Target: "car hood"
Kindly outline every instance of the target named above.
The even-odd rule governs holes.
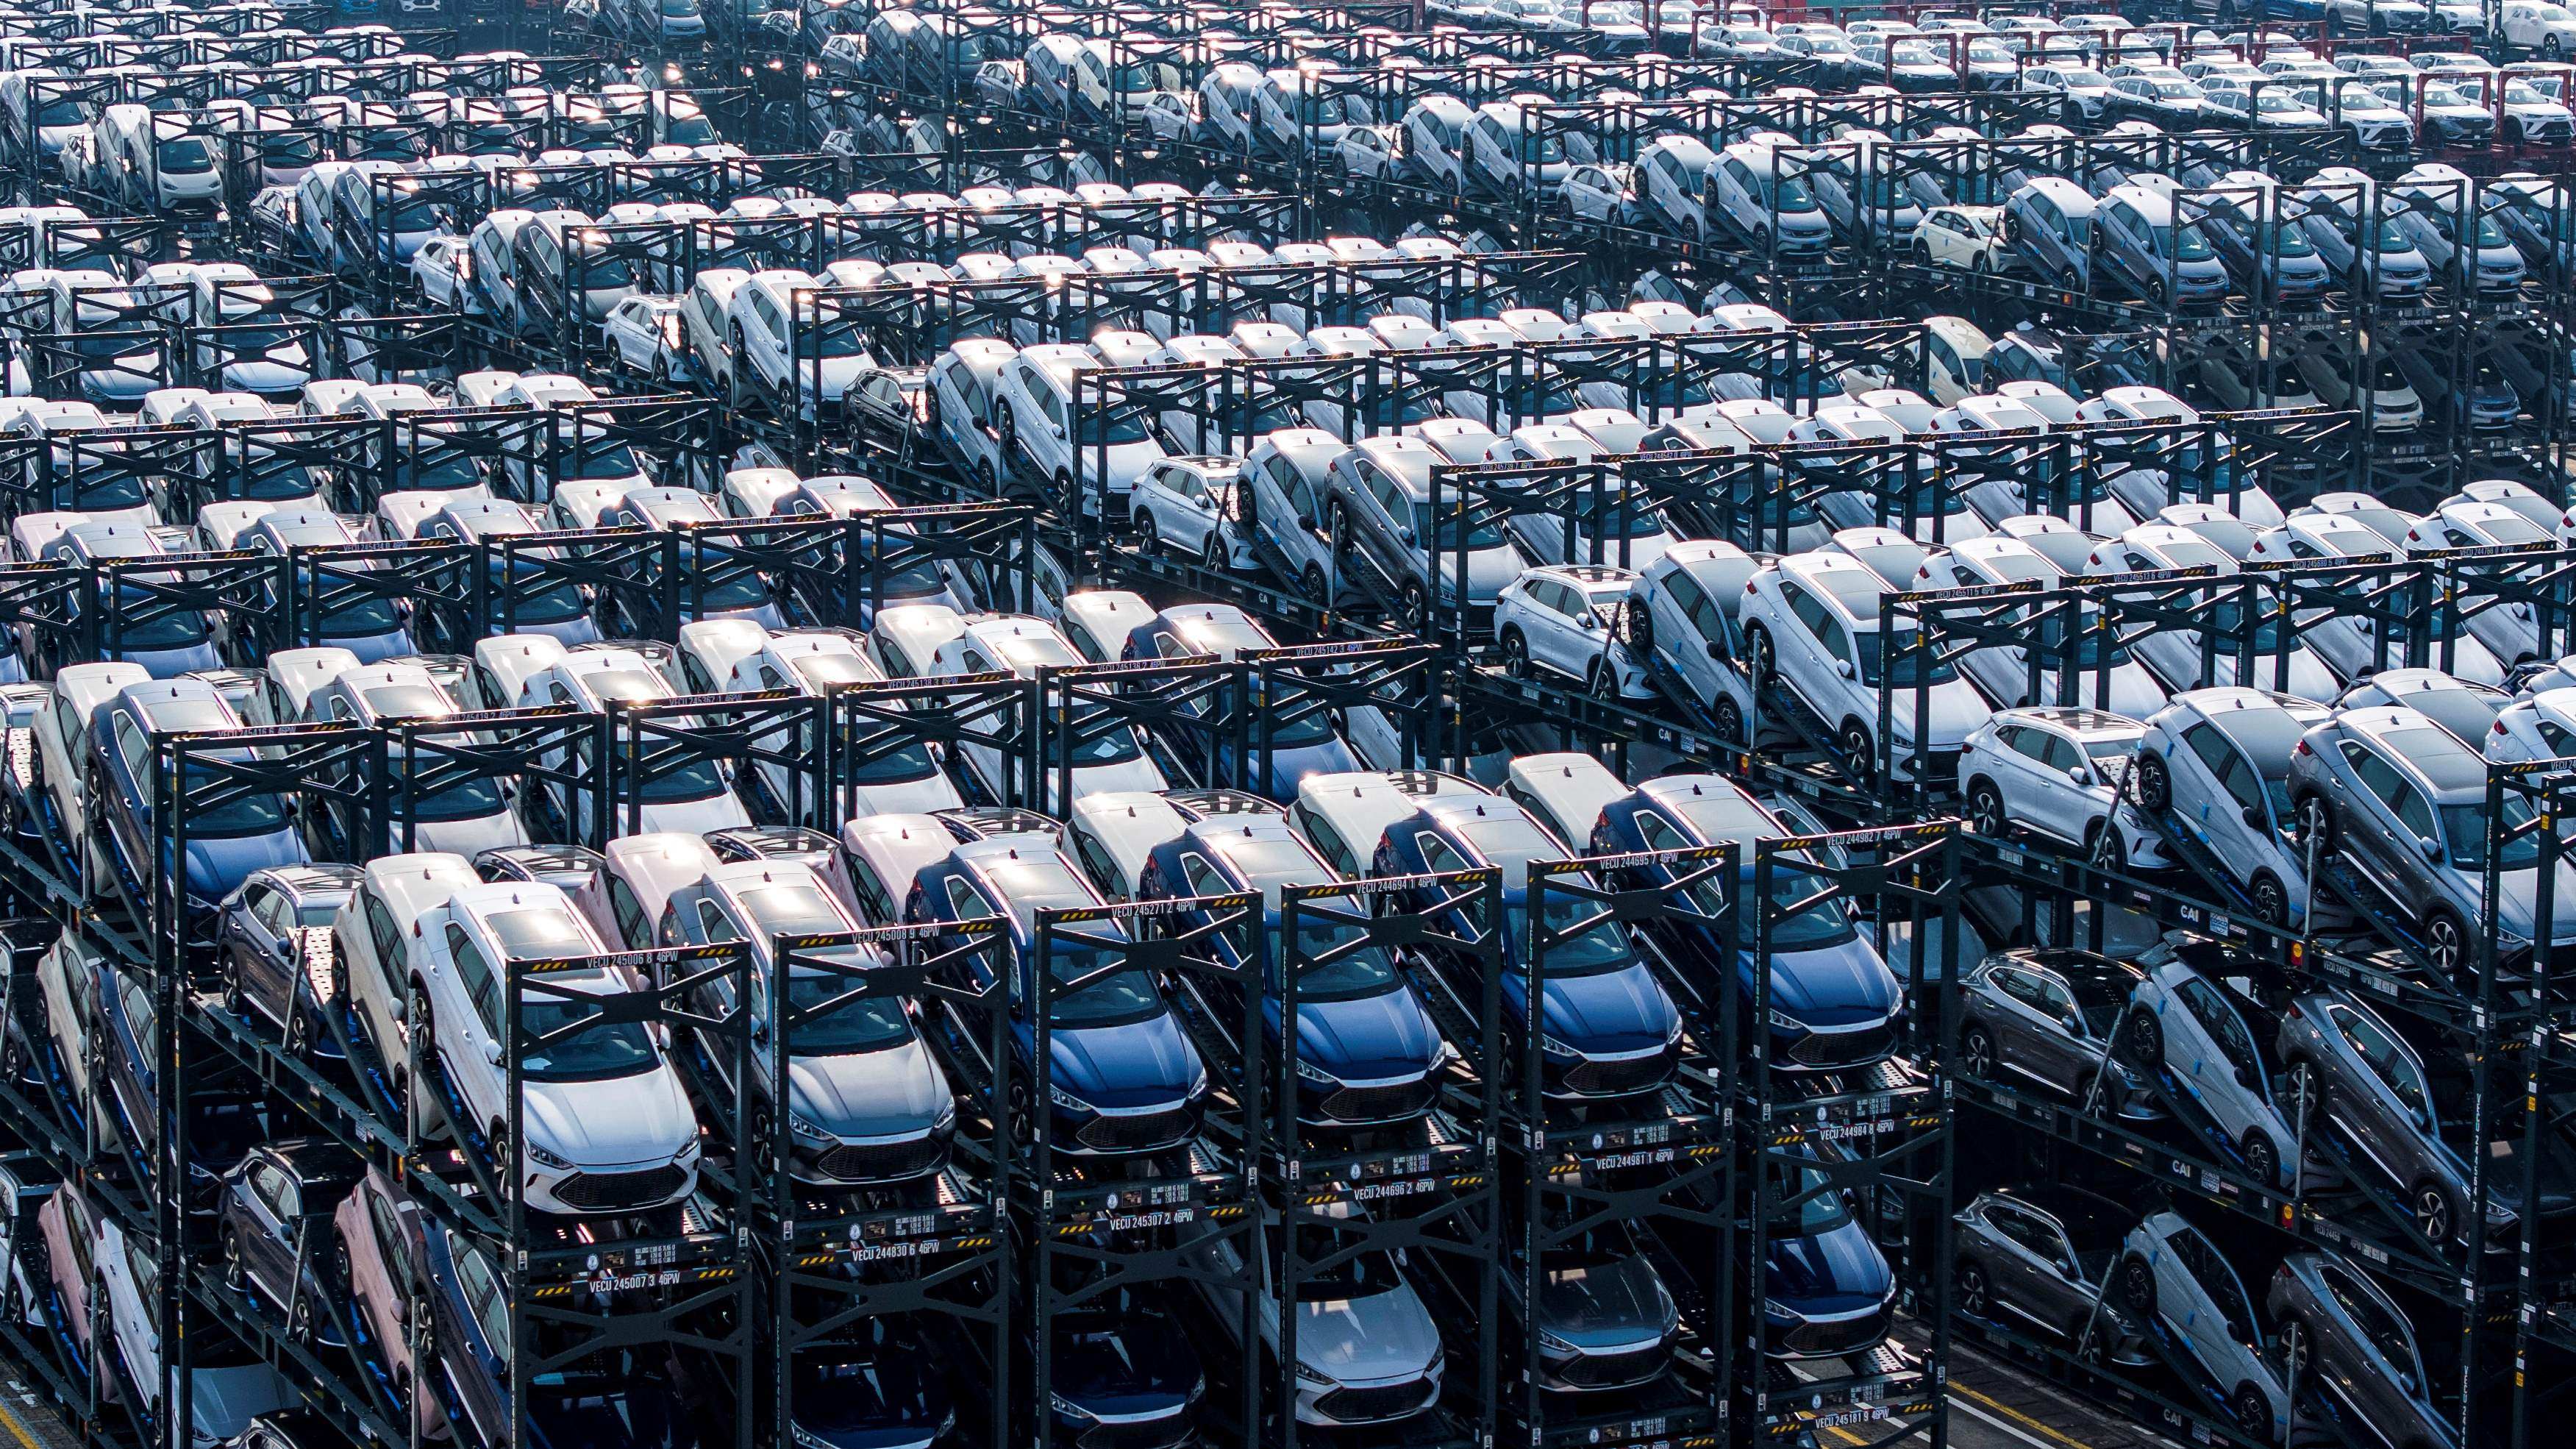
[[[598,1081],[532,1081],[525,1084],[523,1113],[526,1141],[532,1146],[542,1146],[583,1169],[625,1167],[640,1163],[659,1164],[679,1157],[696,1138],[698,1123],[675,1073],[665,1066],[641,1073]]]
[[[1933,684],[1926,691],[1895,689],[1891,719],[1892,739],[1900,746],[1912,746],[1917,715],[1914,700],[1918,693],[1928,693],[1929,746],[1937,748],[1962,745],[1969,733],[1993,714],[1992,709],[1965,679]]]
[[[525,843],[525,833],[517,828],[515,818],[506,812],[465,820],[415,822],[407,841],[399,820],[388,820],[388,842],[398,851],[436,852],[453,853],[470,857],[482,850]],[[398,813],[398,801],[388,803],[388,814]]]
[[[1317,1370],[1338,1383],[1419,1378],[1441,1361],[1442,1343],[1438,1328],[1421,1299],[1408,1284],[1357,1299],[1302,1303],[1297,1305],[1296,1356],[1301,1365]]]
[[[263,868],[304,863],[310,858],[296,833],[283,829],[262,834],[231,837],[192,838],[187,842],[185,879],[190,894],[208,901],[221,900],[244,881],[250,873]]]
[[[1768,1295],[1786,1301],[1795,1301],[1806,1311],[1818,1313],[1849,1312],[1872,1306],[1884,1300],[1894,1281],[1881,1251],[1858,1224],[1847,1221],[1836,1227],[1813,1235],[1783,1233],[1770,1239],[1764,1263],[1769,1276]]]
[[[1165,1011],[1143,1021],[1093,1028],[1057,1028],[1050,1032],[1050,1067],[1053,1086],[1097,1107],[1126,1109],[1178,1106],[1202,1071],[1199,1059],[1172,1015]]]
[[[1121,1328],[1114,1343],[1097,1334],[1064,1334],[1053,1347],[1054,1393],[1092,1413],[1104,1415],[1148,1415],[1173,1408],[1200,1384],[1203,1369],[1188,1339],[1166,1318],[1151,1314],[1136,1316]]]
[[[917,780],[882,784],[859,784],[854,787],[861,805],[860,814],[916,814],[957,807],[964,802],[944,774],[933,774]]]
[[[920,1132],[933,1126],[950,1103],[948,1087],[925,1045],[918,1037],[882,1050],[818,1057],[790,1058],[790,1108],[834,1135],[848,1137],[888,1137]]]
[[[1594,975],[1552,977],[1545,982],[1540,1019],[1544,1032],[1588,1053],[1611,1054],[1641,1051],[1665,1045],[1678,1021],[1677,1009],[1643,965],[1634,964]],[[1508,978],[1515,1006],[1525,1000],[1527,977],[1516,972]]]
[[[2541,872],[2534,868],[2499,873],[2499,924],[2522,942],[2530,941],[2537,922],[2537,900],[2541,884]],[[2564,903],[2576,900],[2576,867],[2563,860],[2555,864],[2552,939],[2560,944],[2576,939],[2576,911],[2570,911]]]
[[[1587,1350],[1613,1350],[1659,1339],[1673,1327],[1677,1317],[1673,1301],[1652,1266],[1642,1257],[1622,1257],[1603,1262],[1593,1262],[1576,1271],[1559,1271],[1541,1278],[1532,1315],[1534,1326],[1549,1335]]]
[[[1297,1012],[1297,1046],[1301,1061],[1327,1069],[1342,1078],[1363,1081],[1419,1075],[1430,1068],[1440,1049],[1440,1035],[1411,991],[1400,987],[1374,996],[1347,1000],[1300,1002]]]
[[[1495,601],[1502,589],[1520,577],[1526,566],[1519,553],[1507,545],[1493,548],[1468,550],[1465,555],[1466,600],[1479,604],[1489,604]],[[1444,600],[1455,598],[1458,570],[1450,561],[1456,554],[1443,549],[1436,560],[1437,586]],[[1421,553],[1422,565],[1428,573],[1435,569],[1435,561],[1429,550]]]
[[[1868,942],[1856,936],[1843,943],[1810,950],[1772,952],[1769,988],[1771,1005],[1815,1026],[1848,1025],[1884,1019],[1896,1011],[1902,1000],[1902,985]]]
[[[198,1442],[227,1442],[247,1429],[251,1418],[293,1405],[298,1400],[282,1375],[264,1363],[236,1367],[194,1370],[190,1387],[192,1428]]]

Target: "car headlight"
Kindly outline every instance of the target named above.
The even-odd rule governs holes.
[[[1210,1078],[1203,1062],[1196,1065],[1194,1078],[1188,1089],[1187,1097],[1194,1101],[1209,1092]]]
[[[1068,1417],[1089,1420],[1095,1417],[1080,1405],[1059,1395],[1050,1394],[1050,1406],[1054,1412]]]
[[[1569,1057],[1577,1057],[1581,1055],[1576,1048],[1550,1035],[1542,1033],[1541,1041],[1543,1053],[1550,1056]]]
[[[791,1111],[788,1115],[788,1124],[793,1135],[803,1139],[822,1142],[830,1142],[835,1140],[834,1134],[827,1132],[819,1125],[799,1113]]]
[[[1561,1353],[1572,1353],[1577,1351],[1577,1346],[1570,1341],[1544,1330],[1540,1330],[1536,1335],[1542,1348]]]
[[[1302,1080],[1330,1086],[1339,1084],[1339,1079],[1329,1072],[1315,1065],[1300,1055],[1295,1064],[1297,1076]]]
[[[2518,1220],[2518,1214],[2513,1208],[2500,1202],[2489,1200],[2485,1207],[2485,1218],[2491,1224],[2508,1224]]]
[[[1684,1022],[1677,1013],[1665,1037],[1665,1044],[1669,1046],[1681,1039],[1684,1029]]]
[[[1080,1098],[1050,1083],[1048,1093],[1051,1103],[1058,1107],[1078,1111],[1092,1111],[1091,1104]]]
[[[941,1101],[939,1112],[934,1124],[934,1130],[945,1130],[954,1123],[958,1114],[953,1097]]]
[[[541,1145],[531,1142],[526,1149],[529,1157],[541,1166],[558,1170],[573,1170],[576,1164]]]
[[[1806,1029],[1805,1023],[1776,1009],[1768,1011],[1768,1023],[1774,1030],[1791,1031],[1802,1031]]]
[[[1328,1387],[1334,1384],[1335,1380],[1311,1368],[1301,1360],[1294,1365],[1294,1374],[1299,1381]]]

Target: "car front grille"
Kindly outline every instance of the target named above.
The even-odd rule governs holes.
[[[941,1141],[927,1137],[913,1141],[887,1144],[841,1144],[824,1151],[816,1160],[816,1172],[826,1178],[844,1182],[893,1181],[912,1178],[936,1169],[946,1156]]]
[[[1673,1060],[1670,1051],[1618,1061],[1586,1061],[1569,1069],[1564,1080],[1566,1091],[1581,1095],[1604,1096],[1622,1095],[1645,1091],[1659,1085],[1670,1073]]]
[[[1808,1034],[1789,1050],[1790,1060],[1798,1065],[1812,1067],[1846,1067],[1875,1061],[1889,1053],[1895,1044],[1893,1024],[1884,1023],[1859,1031]]]
[[[1854,1352],[1873,1344],[1885,1336],[1888,1326],[1884,1311],[1833,1322],[1799,1324],[1778,1337],[1780,1351],[1796,1354],[1829,1354]]]
[[[563,1179],[554,1189],[557,1197],[572,1208],[582,1211],[609,1211],[628,1210],[661,1204],[677,1191],[687,1179],[685,1170],[673,1164],[646,1170],[617,1173],[579,1173]]]
[[[1366,1087],[1343,1087],[1327,1095],[1321,1105],[1322,1116],[1330,1120],[1356,1123],[1381,1122],[1417,1116],[1428,1109],[1437,1090],[1435,1081],[1427,1075],[1418,1081]]]
[[[1316,1410],[1330,1419],[1345,1423],[1362,1423],[1386,1420],[1417,1412],[1428,1403],[1436,1391],[1436,1385],[1425,1379],[1406,1384],[1341,1388],[1322,1395],[1316,1403]]]
[[[1191,1130],[1191,1115],[1187,1109],[1177,1108],[1168,1111],[1137,1115],[1101,1116],[1084,1125],[1075,1136],[1082,1145],[1094,1151],[1111,1152],[1150,1150],[1176,1144],[1187,1137]]]
[[[2564,144],[2576,135],[2576,123],[2564,121],[2550,121],[2529,125],[2524,128],[2524,136],[2533,142],[2545,144]]]
[[[1557,1371],[1557,1376],[1566,1386],[1590,1389],[1619,1387],[1640,1383],[1660,1372],[1668,1356],[1661,1343],[1619,1353],[1583,1356],[1566,1363]]]
[[[1081,1449],[1166,1449],[1189,1438],[1190,1417],[1186,1412],[1143,1422],[1097,1424],[1081,1433],[1077,1441]]]

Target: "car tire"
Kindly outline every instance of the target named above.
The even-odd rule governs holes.
[[[2560,59],[2564,50],[2564,46],[2558,34],[2552,33],[2545,36],[2539,48],[2543,60],[2554,62]]]
[[[1967,1075],[1980,1080],[1993,1081],[1995,1074],[1994,1069],[1997,1063],[1996,1045],[1991,1031],[1981,1023],[1971,1022],[1963,1028],[1960,1043],[1961,1070]]]
[[[2285,888],[2269,872],[2259,872],[2249,884],[2248,893],[2253,915],[2265,925],[2278,928],[2287,926],[2289,904]]]
[[[2009,820],[1998,789],[1991,780],[1978,776],[1970,784],[1966,797],[1966,812],[1969,825],[1979,833],[1999,839],[2009,834]]]
[[[1418,582],[1408,582],[1403,588],[1400,607],[1403,621],[1418,634],[1427,634],[1431,626],[1430,611],[1427,594]]]
[[[1959,1311],[1973,1317],[1983,1318],[1989,1316],[1991,1305],[1991,1286],[1983,1266],[1973,1261],[1960,1263],[1957,1273],[1953,1305]]]
[[[1587,673],[1587,689],[1595,698],[1616,701],[1620,694],[1616,672],[1605,655],[1594,660]]]
[[[1918,240],[1914,248],[1915,254],[1914,259],[1918,265],[1928,268],[1934,265],[1934,259],[1928,242]]]
[[[2284,1315],[2276,1335],[2281,1349],[2283,1370],[2289,1375],[2304,1380],[2312,1364],[2314,1333],[2304,1319],[2294,1315]]]
[[[2419,1181],[2410,1191],[2409,1200],[2415,1225],[2439,1252],[2447,1248],[2461,1221],[2461,1215],[2448,1189],[2436,1180]]]
[[[2253,1385],[2241,1385],[2230,1400],[2231,1416],[2235,1419],[2240,1433],[2259,1442],[2269,1442],[2272,1437],[2273,1417],[2269,1402]]]
[[[2172,801],[2170,768],[2161,757],[2143,752],[2136,757],[2134,796],[2136,803],[2143,811],[2160,814],[2170,808]]]
[[[2130,1012],[2115,1044],[2118,1054],[2125,1063],[2134,1068],[2152,1071],[2161,1065],[2163,1050],[2161,1023],[2152,1010],[2140,1006]]]
[[[1531,668],[1526,640],[1518,629],[1505,629],[1500,642],[1504,671],[1508,676],[1518,679],[1527,678]]]
[[[1759,626],[1751,626],[1746,629],[1748,654],[1753,686],[1757,694],[1776,687],[1777,683],[1775,649],[1766,629]]]
[[[1139,509],[1133,516],[1133,524],[1138,537],[1137,546],[1141,553],[1151,554],[1161,551],[1162,541],[1150,510]]]
[[[1205,537],[1200,553],[1200,564],[1211,572],[1223,572],[1230,563],[1230,556],[1221,529],[1212,528]]]
[[[1328,608],[1330,604],[1330,584],[1321,566],[1309,563],[1300,578],[1301,587],[1309,603],[1318,608]]]
[[[2438,909],[2426,914],[2423,927],[2426,953],[2437,971],[2456,981],[2462,980],[2468,968],[2470,936],[2465,925],[2457,915],[2446,909]]]
[[[2106,1342],[2108,1336],[2097,1323],[2093,1313],[2079,1314],[2065,1327],[2065,1337],[2076,1360],[2087,1367],[2098,1369],[2104,1367],[2108,1358]]]
[[[1714,720],[1721,743],[1739,745],[1749,748],[1751,741],[1742,709],[1732,698],[1720,698],[1714,709]]]
[[[2318,859],[2331,856],[2336,848],[2336,826],[2332,808],[2322,795],[2311,792],[2301,796],[2296,803],[2297,837],[2301,845],[2312,847]]]
[[[1632,598],[1617,605],[1616,636],[1641,660],[1651,653],[1654,643],[1654,628],[1650,609],[1640,600]]]
[[[1866,728],[1859,720],[1845,721],[1837,739],[1845,769],[1862,788],[1874,788],[1877,782],[1877,752]]]
[[[2118,1272],[2118,1287],[2123,1305],[2143,1317],[2153,1316],[2157,1295],[2153,1268],[2144,1258],[2132,1255],[2123,1259]]]
[[[2257,1130],[2249,1130],[2239,1145],[2239,1154],[2248,1176],[2266,1191],[2274,1190],[2280,1181],[2281,1167],[2278,1150],[2270,1139]]]
[[[2087,829],[2084,844],[2086,860],[2094,869],[2111,872],[2123,871],[2127,864],[2127,852],[2118,832],[2106,818],[2094,821]]]

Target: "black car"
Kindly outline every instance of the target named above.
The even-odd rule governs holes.
[[[331,921],[354,893],[364,873],[357,867],[338,863],[274,867],[255,871],[223,905],[215,933],[236,1011],[321,1058],[338,1058],[343,1052],[327,1023],[325,1008],[333,985],[328,959]]]
[[[2019,1333],[2057,1342],[2086,1359],[2136,1366],[2153,1362],[2142,1324],[2104,1290],[2126,1234],[2138,1215],[2097,1194],[2055,1182],[1985,1191],[1957,1214],[1955,1305],[1961,1313]]]
[[[329,1140],[309,1138],[268,1143],[253,1150],[225,1174],[218,1211],[228,1272],[262,1309],[331,1347],[343,1342],[332,1297],[342,1291],[327,1266],[335,1261],[331,1214],[359,1178],[363,1164],[345,1148]]]

